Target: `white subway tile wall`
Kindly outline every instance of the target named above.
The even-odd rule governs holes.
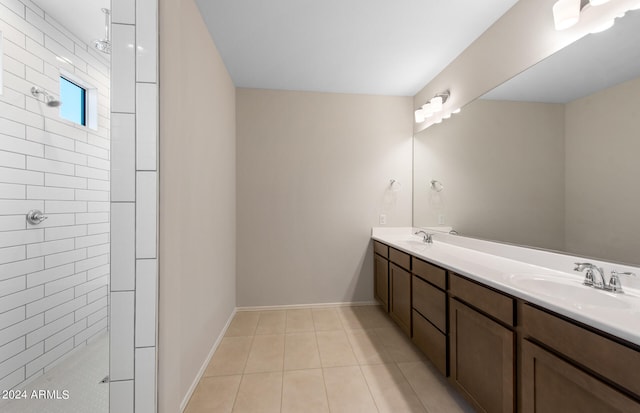
[[[157,409],[156,387],[157,369],[157,275],[158,141],[158,50],[157,0],[112,0],[112,30],[113,36],[111,105],[112,135],[111,223],[113,231],[113,240],[111,244],[112,270],[111,294],[114,305],[110,307],[111,335],[111,353],[110,412],[115,413],[155,413]],[[86,175],[99,173],[96,161],[102,160],[97,153],[88,154]],[[115,308],[117,300],[122,308]]]
[[[108,328],[109,260],[109,234],[110,100],[109,60],[72,34],[29,0],[0,0],[0,29],[4,37],[3,93],[0,97],[0,389],[19,387],[24,382],[49,370],[61,358]],[[98,126],[95,130],[66,121],[59,116],[59,109],[47,106],[30,92],[32,86],[43,88],[58,98],[61,70],[72,74],[98,89]],[[36,227],[26,223],[25,214],[32,209],[40,209],[49,218]]]

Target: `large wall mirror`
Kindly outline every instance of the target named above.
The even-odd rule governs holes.
[[[640,9],[617,19],[614,27],[604,32],[588,35],[467,105],[460,114],[416,134],[414,141],[414,227],[451,226],[461,235],[564,252],[577,255],[636,265],[640,264],[640,93]],[[442,185],[435,188],[429,183],[435,179]]]

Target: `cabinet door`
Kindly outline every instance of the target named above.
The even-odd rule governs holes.
[[[374,295],[377,301],[381,303],[385,311],[389,312],[389,265],[387,259],[376,254],[374,254]]]
[[[390,295],[390,315],[402,329],[406,334],[410,336],[411,316],[411,274],[393,263],[389,263],[390,283],[391,288]]]
[[[514,332],[456,300],[451,298],[450,305],[450,380],[474,406],[478,411],[491,413],[500,412],[511,413],[515,410],[514,395]]]
[[[522,343],[521,398],[522,413],[565,413],[640,412],[640,404],[636,402],[583,371],[525,339]]]

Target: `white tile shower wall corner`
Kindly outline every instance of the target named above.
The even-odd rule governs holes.
[[[152,171],[157,169],[157,145],[158,123],[158,110],[157,106],[158,96],[158,88],[156,83],[138,83],[136,91],[136,116],[137,120],[136,125],[136,170],[150,170]]]
[[[114,145],[111,159],[115,170],[112,178],[115,192],[116,181],[122,183],[121,192],[113,194],[111,209],[112,241],[112,263],[122,263],[121,270],[112,269],[111,296],[126,303],[127,311],[118,311],[111,305],[112,334],[121,337],[111,350],[111,364],[117,368],[110,384],[110,413],[155,413],[157,409],[157,276],[157,248],[158,168],[157,163],[158,143],[158,52],[157,0],[112,0],[112,32],[113,50],[111,58],[112,76],[111,114],[114,132]],[[125,243],[127,247],[115,246],[118,237]],[[134,145],[128,138],[135,135]]]
[[[135,113],[135,60],[136,56],[134,48],[135,44],[135,26],[120,24],[112,24],[112,52],[111,81],[112,85],[111,96],[111,111],[117,113]]]
[[[109,264],[109,213],[103,204],[109,203],[109,63],[31,2],[19,0],[0,0],[0,29],[4,35],[4,92],[0,99],[0,284],[0,388],[5,389],[21,386],[29,378],[43,374],[65,355],[107,329],[107,303]],[[29,92],[32,86],[43,87],[58,98],[61,70],[71,73],[97,88],[100,124],[97,131],[61,119],[56,109],[48,107]],[[31,209],[40,209],[49,218],[38,226],[27,224],[24,215]]]
[[[158,70],[157,65],[158,43],[158,0],[136,0],[136,16],[140,17],[136,24],[136,82],[143,82],[156,83]]]
[[[136,413],[151,413],[156,411],[156,374],[157,356],[155,347],[149,347],[145,348],[136,348],[135,355],[135,368],[136,372],[134,404]]]
[[[131,202],[135,201],[135,172],[136,118],[135,114],[113,113],[111,119],[111,154],[112,158],[111,165],[111,201],[127,201]]]
[[[109,407],[110,413],[134,413],[134,380],[126,380],[124,381],[111,381],[109,388]]]

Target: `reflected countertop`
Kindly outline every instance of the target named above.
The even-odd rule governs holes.
[[[584,274],[572,271],[572,262],[580,258],[477,240],[470,240],[444,233],[434,232],[432,245],[424,243],[421,236],[413,235],[417,228],[404,227],[400,228],[372,228],[373,239],[511,295],[540,306],[618,337],[640,346],[640,290],[626,286],[622,279],[624,294],[615,294],[582,285]],[[557,270],[560,264],[566,271]]]

